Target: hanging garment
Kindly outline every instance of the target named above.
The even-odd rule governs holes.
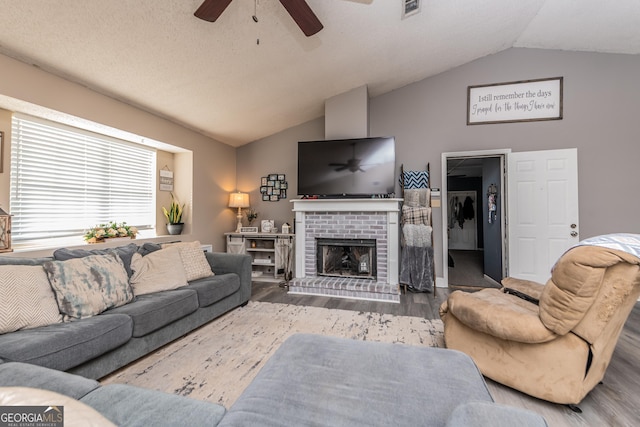
[[[463,229],[463,225],[465,221],[464,215],[464,211],[462,203],[458,203],[457,207],[456,208],[456,221],[457,221],[460,228]]]
[[[470,220],[474,219],[475,212],[473,204],[473,199],[469,196],[468,195],[465,199],[463,209],[463,216],[465,220]]]

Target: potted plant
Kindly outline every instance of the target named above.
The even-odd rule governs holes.
[[[253,221],[258,217],[259,213],[257,212],[252,208],[251,208],[247,210],[246,209],[245,213],[247,220],[249,226],[252,226]]]
[[[171,193],[172,202],[168,210],[164,207],[162,207],[165,216],[168,222],[167,226],[167,230],[170,235],[177,235],[181,234],[184,225],[182,221],[182,216],[184,209],[184,204],[180,205],[176,197]]]

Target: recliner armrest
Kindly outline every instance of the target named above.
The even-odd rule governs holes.
[[[452,315],[471,329],[505,340],[526,343],[541,343],[551,341],[559,336],[546,328],[538,316],[538,306],[512,295],[504,293],[497,289],[484,289],[484,290],[472,293],[457,291],[452,292],[447,300],[447,307],[442,307],[444,316]]]
[[[501,280],[501,284],[506,288],[514,289],[527,295],[537,300],[539,300],[545,285],[532,281],[510,277],[506,277]]]

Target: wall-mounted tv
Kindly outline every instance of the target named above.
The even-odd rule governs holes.
[[[332,197],[389,197],[395,192],[395,141],[393,137],[370,137],[370,138],[313,141],[302,141],[298,143],[298,195],[305,196]]]

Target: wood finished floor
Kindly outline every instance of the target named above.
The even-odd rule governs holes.
[[[572,427],[595,426],[628,427],[640,425],[640,371],[638,367],[640,356],[640,303],[637,303],[627,321],[621,335],[602,384],[595,387],[580,404],[581,415],[562,405],[558,405],[536,399],[487,379],[489,389],[496,402],[528,409],[538,413],[545,417],[550,427]],[[400,304],[315,296],[290,295],[276,283],[253,283],[252,300],[269,302],[332,308],[347,310],[379,312],[397,315],[423,317],[429,319],[439,319],[438,308],[450,293],[449,289],[437,288],[436,296],[426,293],[408,293],[401,295]]]

